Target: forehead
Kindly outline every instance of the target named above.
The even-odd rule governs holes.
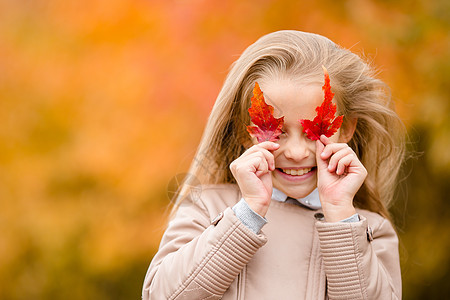
[[[275,117],[285,116],[285,123],[289,124],[294,122],[298,123],[298,119],[312,119],[316,116],[315,108],[321,104],[323,100],[323,93],[321,83],[313,83],[303,84],[300,82],[294,80],[279,78],[273,79],[262,79],[258,82],[265,98],[266,102],[274,107],[274,113]]]

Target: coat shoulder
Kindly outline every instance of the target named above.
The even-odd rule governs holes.
[[[225,210],[227,207],[231,207],[235,205],[240,199],[241,195],[239,187],[235,184],[209,184],[207,185],[202,185],[200,194],[200,198],[204,206],[211,215],[214,215]]]

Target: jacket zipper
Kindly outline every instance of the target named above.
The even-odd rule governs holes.
[[[237,300],[245,300],[245,281],[246,267],[248,266],[244,266],[244,267],[240,273],[238,274],[237,283]]]

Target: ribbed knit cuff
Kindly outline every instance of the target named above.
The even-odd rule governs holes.
[[[235,213],[237,217],[241,220],[241,222],[255,233],[258,234],[263,226],[267,223],[267,219],[261,216],[252,209],[242,197],[239,202],[232,207],[232,209]]]
[[[340,221],[340,222],[349,223],[361,221],[360,220],[358,213],[355,213],[355,214],[345,219]]]

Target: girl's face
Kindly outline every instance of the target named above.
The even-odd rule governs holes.
[[[316,115],[315,108],[321,104],[324,98],[321,84],[311,84],[303,85],[288,79],[277,78],[273,79],[263,79],[258,82],[262,91],[263,91],[266,102],[274,107],[274,117],[279,117],[284,116],[284,122],[283,133],[277,141],[280,145],[279,149],[273,152],[275,160],[275,165],[276,169],[272,173],[273,186],[285,193],[287,195],[296,198],[301,198],[306,196],[312,192],[317,186],[317,173],[315,153],[315,141],[309,140],[302,131],[302,127],[299,121],[301,119],[308,119],[312,120]],[[330,137],[331,142],[339,142],[340,130]]]

